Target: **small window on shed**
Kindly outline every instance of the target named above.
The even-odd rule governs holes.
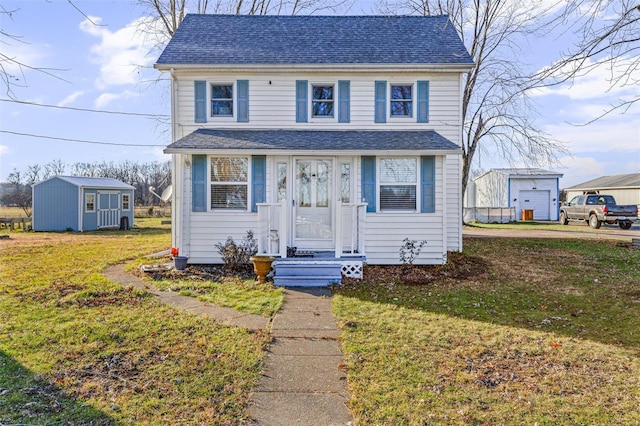
[[[122,194],[122,210],[125,211],[129,211],[130,209],[130,194]]]
[[[86,195],[85,193],[85,209],[86,213],[95,212],[95,194],[91,193],[87,193]]]

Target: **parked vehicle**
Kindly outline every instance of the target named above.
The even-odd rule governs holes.
[[[567,203],[562,206],[560,212],[560,223],[566,225],[570,221],[586,221],[591,228],[598,229],[602,223],[613,224],[617,223],[622,229],[629,229],[637,217],[638,209],[636,205],[617,205],[614,197],[610,195],[594,194],[577,195]]]

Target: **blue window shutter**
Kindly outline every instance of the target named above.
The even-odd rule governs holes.
[[[249,122],[249,80],[238,80],[236,85],[237,87],[237,122]]]
[[[308,122],[307,114],[308,115],[308,80],[296,80],[296,122]]]
[[[251,212],[257,212],[257,203],[262,203],[266,202],[266,156],[252,156],[252,191]]]
[[[361,159],[361,179],[362,201],[368,203],[366,209],[367,212],[376,212],[376,157],[372,156],[363,156]]]
[[[206,106],[207,102],[206,97],[206,81],[195,81],[194,86],[195,114],[194,119],[196,123],[203,123],[207,121],[206,116]]]
[[[429,81],[417,81],[417,122],[422,123],[429,123]]]
[[[191,163],[192,163],[192,211],[197,212],[202,212],[207,211],[206,204],[206,182],[207,160],[206,155],[193,155]]]
[[[421,208],[421,213],[431,213],[435,212],[435,156],[421,156],[421,193],[422,197]]]
[[[387,81],[375,81],[375,123],[386,123],[386,95]]]
[[[339,80],[338,83],[338,121],[342,123],[350,123],[350,80]]]

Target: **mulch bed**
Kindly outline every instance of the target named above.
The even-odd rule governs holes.
[[[408,285],[426,285],[435,281],[440,281],[444,279],[463,279],[484,278],[488,276],[488,266],[484,260],[478,257],[468,256],[458,253],[449,253],[447,265],[365,265],[363,269],[363,280],[344,277],[342,283],[351,284],[356,284],[364,281],[370,283],[398,282]],[[168,280],[193,279],[207,281],[214,281],[243,280],[255,278],[252,266],[248,264],[245,269],[234,271],[227,271],[223,265],[209,265],[199,264],[190,266],[181,271],[173,269],[144,273],[154,280]]]
[[[478,257],[468,256],[458,253],[449,253],[448,262],[443,265],[366,265],[363,269],[363,281],[372,284],[394,282],[401,283],[407,285],[427,285],[434,282],[446,279],[462,279],[485,278],[488,276],[489,267],[484,260]],[[360,280],[349,278],[343,278],[343,284],[357,284]]]

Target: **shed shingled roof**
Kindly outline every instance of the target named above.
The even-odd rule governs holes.
[[[277,16],[189,14],[184,19],[157,61],[156,68],[172,65],[216,65],[251,64],[268,65],[311,64],[429,64],[472,65],[473,61],[447,16]]]
[[[396,150],[459,150],[460,147],[433,130],[419,131],[365,131],[357,130],[337,131],[315,130],[233,130],[199,129],[173,143],[166,148],[165,152],[173,152],[180,150],[258,150],[330,151],[349,150],[355,151]]]

